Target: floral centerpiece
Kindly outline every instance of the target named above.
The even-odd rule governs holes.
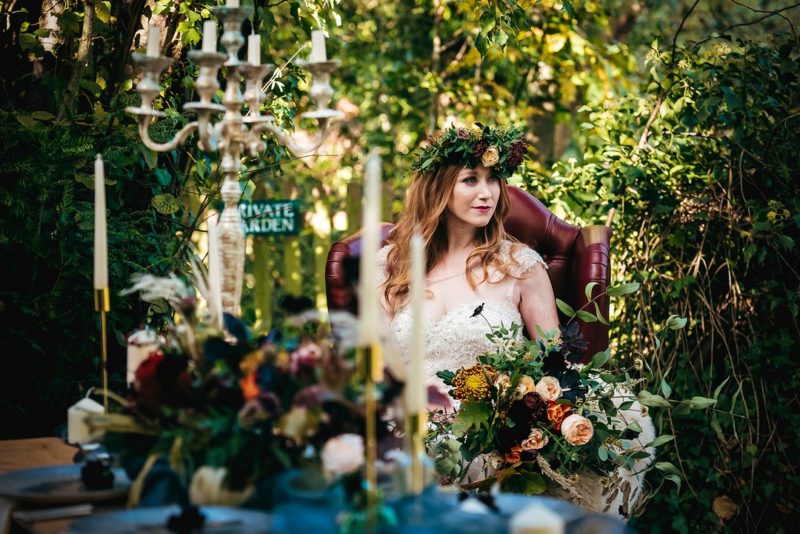
[[[444,483],[457,483],[464,489],[487,489],[496,484],[506,491],[528,494],[552,493],[594,511],[633,515],[647,500],[643,485],[645,473],[654,467],[676,483],[680,483],[677,469],[668,462],[653,462],[657,448],[671,441],[672,435],[657,436],[648,412],[654,406],[669,408],[670,401],[641,389],[645,379],[641,374],[641,359],[630,369],[606,370],[611,354],[609,350],[595,354],[587,364],[581,364],[586,345],[580,338],[577,322],[571,321],[558,332],[541,332],[535,341],[523,339],[518,325],[494,328],[488,336],[494,349],[482,355],[472,366],[437,373],[461,405],[456,412],[433,411],[427,442]],[[671,318],[670,328],[682,327],[685,322]],[[575,317],[577,313],[560,302],[558,307]],[[711,399],[707,399],[692,406],[698,408],[710,406]]]
[[[308,476],[322,481],[357,473],[364,462],[362,384],[356,371],[350,335],[334,335],[314,312],[303,311],[303,301],[288,302],[289,311],[302,312],[265,336],[253,337],[247,327],[237,318],[225,313],[223,321],[200,311],[192,292],[177,277],[158,278],[147,275],[139,277],[130,291],[141,291],[143,300],[165,300],[173,307],[177,320],[165,332],[164,342],[145,359],[135,372],[135,381],[127,399],[119,398],[120,408],[116,413],[94,417],[91,423],[106,430],[105,445],[138,470],[131,504],[136,504],[149,471],[158,463],[168,463],[195,504],[238,504],[251,498],[259,483],[292,469],[311,467],[310,471],[327,476]],[[339,324],[338,333],[356,330],[353,317],[340,314],[330,320]],[[383,390],[385,403],[390,401],[400,390],[391,383]],[[386,425],[378,425],[379,439],[391,437]],[[258,506],[270,505],[261,498]]]

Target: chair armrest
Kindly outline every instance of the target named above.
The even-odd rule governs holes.
[[[357,287],[359,258],[361,254],[361,231],[334,242],[328,254],[325,271],[327,304],[329,310],[347,311],[357,315],[358,308]],[[382,222],[380,227],[381,243],[385,244],[387,237],[393,226],[391,223]]]
[[[351,238],[334,243],[329,251],[326,263],[326,287],[327,305],[329,310],[348,311],[355,314],[357,310],[357,300],[355,296],[355,291],[348,279],[344,263],[351,257],[350,250],[350,244]]]
[[[610,280],[610,241],[612,233],[610,228],[602,225],[593,225],[582,228],[575,243],[573,255],[571,279],[576,283],[569,289],[571,294],[569,300],[577,310],[582,308],[591,313],[595,313],[594,305],[589,304],[585,294],[585,288],[588,283],[593,282],[597,284],[592,291],[592,296],[603,294],[596,300],[600,313],[608,320],[609,306],[609,299],[606,293]],[[586,352],[587,362],[595,353],[607,349],[609,338],[609,327],[599,322],[581,323],[581,330],[584,339],[589,345]]]

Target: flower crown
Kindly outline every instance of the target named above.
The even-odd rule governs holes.
[[[422,172],[434,172],[447,165],[455,165],[473,168],[480,164],[492,169],[495,177],[508,178],[523,160],[527,152],[528,145],[523,136],[523,129],[519,127],[503,128],[493,128],[477,123],[469,128],[452,126],[445,130],[434,133],[428,139],[428,143],[420,152],[416,160],[411,166],[412,170]]]

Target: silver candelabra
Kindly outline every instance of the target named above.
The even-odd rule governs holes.
[[[189,56],[201,69],[194,86],[201,100],[186,103],[184,109],[197,114],[197,119],[184,127],[167,143],[157,143],[150,138],[149,129],[152,122],[166,114],[153,108],[152,102],[160,93],[160,74],[173,62],[148,46],[148,54],[133,53],[133,59],[142,69],[142,80],[136,85],[141,97],[141,106],[125,108],[127,112],[137,116],[140,135],[146,147],[159,152],[170,151],[182,144],[191,133],[198,130],[198,148],[207,152],[220,151],[222,156],[220,167],[224,176],[220,191],[224,206],[220,219],[218,232],[222,277],[221,290],[223,311],[238,315],[242,290],[245,258],[245,237],[238,209],[241,193],[238,177],[242,154],[245,149],[254,157],[267,148],[261,134],[271,132],[277,141],[296,155],[306,154],[318,148],[325,139],[331,121],[341,117],[342,113],[328,107],[333,95],[329,77],[340,63],[312,53],[312,60],[298,63],[312,73],[310,95],[318,109],[304,113],[301,117],[316,119],[319,127],[315,137],[307,144],[299,143],[275,124],[273,115],[261,115],[260,107],[271,95],[264,90],[264,79],[274,73],[274,65],[260,65],[259,61],[243,62],[238,59],[238,54],[246,39],[241,31],[242,22],[254,12],[251,6],[220,6],[212,9],[224,27],[221,42],[227,54],[216,52],[216,25],[213,26],[213,45],[199,50],[190,51]],[[221,104],[211,101],[220,86],[216,78],[221,65],[227,69],[227,82]],[[216,122],[211,122],[211,116],[221,114],[222,118]],[[244,79],[245,91],[242,96],[241,83]],[[151,37],[158,41],[158,30]],[[247,113],[243,114],[243,105],[246,101]]]

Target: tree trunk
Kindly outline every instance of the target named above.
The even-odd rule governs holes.
[[[67,114],[72,115],[74,102],[77,96],[80,82],[85,72],[87,65],[93,37],[93,32],[95,17],[95,0],[84,0],[84,14],[82,32],[77,53],[73,63],[71,75],[64,92],[62,103],[57,116],[57,121],[59,121]]]

